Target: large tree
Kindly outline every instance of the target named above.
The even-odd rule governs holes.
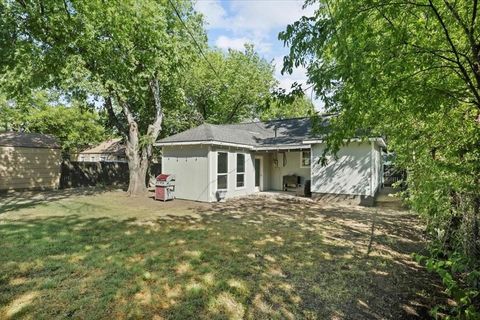
[[[102,117],[95,109],[90,107],[85,101],[73,101],[68,105],[62,104],[61,98],[56,94],[44,91],[36,91],[24,99],[18,100],[8,100],[0,95],[0,131],[12,131],[35,132],[47,134],[51,134],[57,137],[66,156],[88,146],[98,143],[105,139],[109,135],[104,127]]]
[[[4,90],[13,95],[27,95],[30,88],[53,88],[65,92],[65,98],[72,97],[96,98],[108,113],[110,122],[125,138],[130,174],[129,194],[139,194],[145,191],[145,177],[152,154],[152,144],[160,133],[165,110],[174,110],[176,103],[183,103],[184,95],[178,84],[181,75],[196,57],[194,45],[203,47],[206,43],[200,15],[195,14],[191,0],[133,0],[111,1],[92,0],[76,1],[37,0],[33,1],[4,1],[0,4],[2,45],[0,51],[1,84]],[[193,35],[196,39],[196,45],[192,40]]]
[[[251,45],[247,45],[244,51],[232,50],[225,52],[213,49],[206,52],[206,59],[199,60],[193,67],[185,84],[188,103],[197,113],[197,120],[213,123],[233,123],[248,119],[256,118],[269,100],[277,84],[274,74],[274,68],[269,62],[259,56]]]
[[[387,136],[390,148],[397,153],[397,165],[409,169],[407,200],[412,206],[426,217],[435,247],[440,256],[451,256],[452,252],[458,252],[467,257],[472,266],[478,265],[480,258],[480,123],[480,44],[479,0],[428,0],[357,0],[306,1],[319,7],[313,17],[304,17],[288,27],[280,36],[290,47],[290,54],[285,60],[284,70],[288,72],[296,65],[305,65],[308,71],[309,81],[324,100],[327,111],[338,113],[327,140],[330,151],[335,152],[345,139],[354,136],[360,129]]]

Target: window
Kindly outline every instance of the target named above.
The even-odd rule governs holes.
[[[310,167],[311,163],[311,152],[309,151],[302,151],[301,154],[301,167]]]
[[[224,152],[218,152],[217,161],[217,189],[220,190],[226,190],[228,185],[228,153]]]
[[[236,160],[237,164],[236,181],[236,188],[240,188],[245,186],[245,154],[238,153],[237,156]]]
[[[95,160],[95,156],[91,156],[91,161],[94,162]]]
[[[83,155],[81,156],[80,157],[80,161],[85,161],[85,156]]]
[[[106,161],[106,156],[100,156],[100,161]]]

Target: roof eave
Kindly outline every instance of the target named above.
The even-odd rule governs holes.
[[[154,146],[158,147],[175,146],[180,146],[201,145],[214,145],[240,148],[249,149],[253,150],[255,148],[253,146],[249,145],[227,142],[212,140],[203,140],[201,141],[188,141],[166,142],[158,142],[154,143]]]
[[[375,142],[377,142],[380,146],[385,148],[386,147],[386,143],[384,139],[381,137],[371,137],[373,138],[368,138],[368,141]],[[317,144],[324,143],[325,141],[325,139],[308,139],[310,140],[305,140],[301,142],[304,144]],[[353,138],[351,139],[343,139],[343,142],[347,142],[345,143],[352,142],[359,142],[364,141],[360,138]]]

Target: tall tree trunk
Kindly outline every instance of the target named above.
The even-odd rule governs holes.
[[[155,117],[153,123],[149,125],[141,146],[140,143],[140,134],[137,122],[135,120],[128,102],[122,100],[117,96],[118,101],[127,120],[128,128],[128,132],[126,132],[126,153],[129,169],[129,186],[127,192],[129,196],[141,195],[145,194],[147,190],[146,182],[146,178],[149,165],[153,152],[153,144],[161,131],[163,118],[163,109],[161,104],[159,84],[157,79],[152,79],[149,83],[150,90],[152,95],[155,108]],[[118,122],[118,127],[122,124]],[[106,107],[112,107],[111,104]],[[112,116],[109,111],[110,117]]]
[[[126,154],[128,162],[129,172],[129,186],[127,191],[128,195],[140,195],[145,194],[147,190],[146,185],[146,176],[149,162],[148,159],[142,157],[143,152],[142,151],[139,144],[139,134],[136,122],[129,125],[129,133],[128,137],[126,141]]]

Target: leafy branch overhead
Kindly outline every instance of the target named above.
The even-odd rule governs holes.
[[[355,136],[359,129],[368,129],[387,138],[390,150],[396,153],[396,165],[408,170],[408,188],[405,196],[409,204],[426,218],[433,246],[433,259],[448,259],[453,252],[460,253],[465,257],[468,272],[473,272],[480,260],[480,106],[480,27],[478,19],[479,1],[427,0],[398,1],[394,0],[330,0],[306,2],[319,6],[313,17],[305,17],[289,26],[279,36],[291,50],[285,59],[284,72],[290,72],[293,67],[301,65],[307,68],[309,80],[325,103],[326,109],[339,115],[333,122],[327,141],[329,152],[336,152],[346,139]],[[471,308],[463,303],[454,313],[465,316]]]

